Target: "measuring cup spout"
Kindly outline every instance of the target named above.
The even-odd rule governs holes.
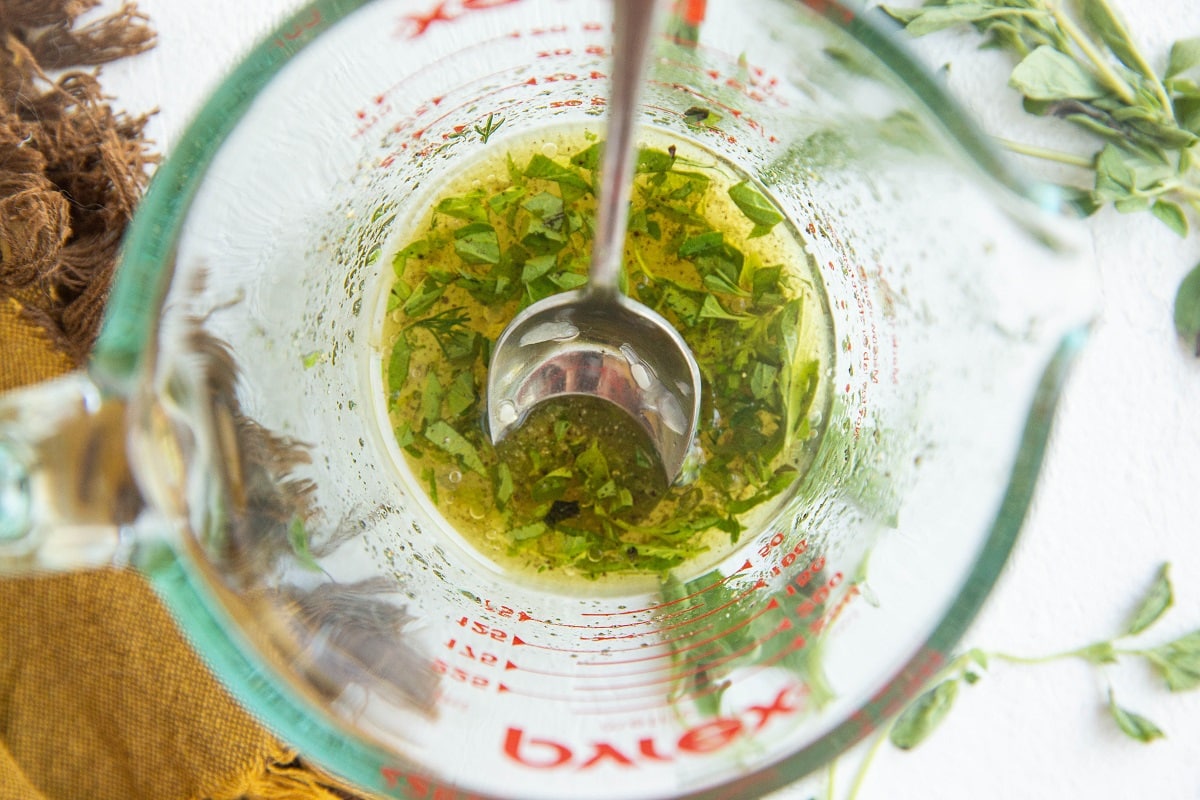
[[[145,506],[130,469],[125,446],[126,401],[105,394],[86,372],[79,372],[0,397],[0,574],[73,569],[129,563],[131,538],[129,529]]]

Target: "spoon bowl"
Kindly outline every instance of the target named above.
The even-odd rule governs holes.
[[[581,290],[557,294],[534,303],[515,316],[496,341],[489,366],[487,408],[490,438],[497,444],[521,424],[534,405],[561,396],[591,396],[611,402],[629,414],[650,435],[670,485],[679,475],[694,438],[699,416],[701,378],[696,359],[678,332],[660,314],[620,293],[618,287],[634,168],[634,116],[654,28],[657,3],[644,0],[614,0],[614,56],[607,142],[601,162],[596,230],[587,286]]]
[[[530,306],[513,319],[497,341],[489,370],[488,421],[491,438],[498,442],[522,423],[530,410],[543,401],[560,396],[580,395],[598,397],[621,408],[645,429],[656,448],[669,483],[679,474],[691,447],[699,416],[700,369],[679,333],[655,311],[617,292],[597,296],[586,289],[554,295]]]

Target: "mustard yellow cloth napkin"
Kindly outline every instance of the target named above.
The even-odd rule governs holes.
[[[0,800],[346,800],[357,796],[315,772],[246,714],[212,677],[140,574],[111,568],[102,571],[0,581]],[[39,331],[20,318],[18,301],[0,299],[0,392],[67,372],[72,360],[54,350]]]

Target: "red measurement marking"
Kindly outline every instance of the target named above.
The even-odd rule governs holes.
[[[804,618],[811,616],[829,600],[833,590],[843,581],[843,574],[839,572],[834,575],[823,585],[816,590],[810,597],[806,598],[795,608],[795,612],[799,617]],[[793,595],[796,591],[794,585],[788,585],[788,593]],[[850,594],[857,593],[853,588]]]
[[[854,598],[860,596],[861,592],[857,584],[853,584],[837,604],[827,615],[829,621],[832,622],[836,620]]]
[[[599,648],[593,646],[582,648],[559,647],[526,641],[518,636],[513,636],[513,645],[518,646],[525,646],[537,649],[576,654],[596,655],[610,653],[633,652],[646,652],[668,646],[672,642],[687,638],[693,634],[685,634],[677,639],[644,645],[638,645],[622,648],[605,647]],[[618,662],[580,662],[586,665],[601,665],[605,663],[620,663]],[[714,626],[709,625],[701,630],[706,630]]]
[[[723,628],[712,636],[679,649],[669,649],[657,655],[613,661],[582,661],[577,664],[581,667],[609,667],[653,661],[672,660],[660,668],[675,670],[704,660],[707,654],[693,655],[685,661],[673,661],[687,652],[705,649],[712,652],[712,645],[767,613],[779,608],[779,601],[773,598],[760,611],[730,627]],[[637,672],[614,674],[610,673],[587,675],[576,673],[547,672],[543,670],[530,667],[522,667],[512,661],[505,664],[505,669],[520,669],[525,672],[557,678],[634,678],[641,675],[654,674],[648,670],[641,670]],[[693,631],[671,640],[675,642],[694,637],[697,632]],[[712,630],[714,625],[703,626],[702,631]],[[633,648],[640,651],[648,648]]]
[[[779,608],[778,599],[773,598],[770,602],[756,613],[747,617],[736,625],[720,629],[715,635],[686,647],[671,650],[663,654],[634,659],[598,662],[581,662],[581,666],[608,666],[617,664],[641,663],[670,657],[691,651],[710,644],[751,623],[768,612]],[[669,641],[676,642],[692,638],[698,633],[712,629],[717,626],[713,623],[696,630],[691,631]]]
[[[690,629],[672,638],[663,639],[654,643],[645,643],[623,647],[619,647],[608,645],[604,646],[602,652],[607,653],[646,652],[655,648],[666,648],[675,643],[694,637],[696,634],[712,630],[716,627],[716,622],[710,622],[698,628]],[[607,637],[588,637],[584,640],[596,641],[594,640],[612,641]],[[623,637],[624,638],[638,638],[635,636]],[[591,654],[599,651],[592,649]]]
[[[617,647],[605,646],[601,648],[592,646],[584,648],[568,647],[562,647],[527,641],[518,636],[512,636],[512,642],[514,646],[522,646],[555,652],[592,655],[607,653],[640,652],[647,652],[653,649],[664,648],[674,642],[689,638],[697,633],[712,629],[715,624],[709,624],[684,634],[674,639],[669,639],[650,644],[634,645],[627,647]],[[588,639],[582,639],[579,641],[588,641]]]
[[[544,694],[515,689],[500,681],[497,686],[498,693],[508,693],[515,694],[533,699],[555,702],[570,703],[574,703],[579,701],[580,697],[575,694],[560,695],[550,694]]]
[[[755,585],[726,603],[694,617],[689,618],[672,625],[659,627],[649,631],[613,636],[605,636],[589,637],[595,641],[605,641],[632,638],[674,630],[720,613],[738,603],[758,590],[766,587],[766,582],[760,579]],[[701,606],[697,606],[687,610],[690,610]]]
[[[481,604],[487,611],[495,614],[503,618],[510,618],[516,616],[518,613],[515,609],[506,605],[497,605],[489,599],[484,599]],[[522,614],[525,612],[519,612]]]
[[[305,35],[306,33],[315,29],[321,25],[323,21],[322,13],[317,9],[313,9],[312,13],[308,20],[299,22],[289,30],[282,33],[280,37],[275,40],[276,47],[286,47],[286,42],[293,42]]]
[[[738,650],[717,658],[710,658],[705,654],[695,655],[685,661],[669,665],[663,669],[614,675],[606,673],[594,676],[544,671],[521,667],[509,660],[505,670],[514,670],[548,677],[565,678],[596,677],[605,679],[656,676],[651,680],[644,680],[636,683],[601,686],[581,686],[576,691],[611,693],[625,693],[620,699],[630,699],[630,692],[654,687],[697,676],[738,660],[764,643],[792,629],[792,622],[785,618],[770,633]],[[499,688],[503,691],[540,699],[608,703],[613,697],[599,697],[576,694],[570,697],[543,695],[502,683]],[[658,696],[662,690],[656,690],[649,696]],[[643,694],[633,694],[634,698],[648,696]],[[695,665],[695,669],[683,669]],[[800,637],[802,647],[804,637]]]
[[[776,532],[772,537],[759,548],[758,553],[761,558],[765,559],[769,557],[772,550],[780,546],[784,543],[786,536],[781,532]],[[803,539],[795,545],[790,552],[798,555],[807,551],[808,544],[806,539]]]
[[[500,663],[499,656],[493,653],[487,652],[477,652],[471,645],[459,642],[454,638],[445,643],[445,647],[461,657],[472,661],[484,666],[494,666]]]
[[[448,0],[440,0],[429,11],[403,16],[395,35],[400,38],[413,39],[424,35],[436,22],[452,22],[467,13],[509,4],[519,0],[461,0],[455,4]]]
[[[747,683],[753,676],[772,668],[779,662],[791,654],[807,646],[809,640],[802,634],[796,634],[788,645],[767,660],[756,663],[747,670],[741,680]],[[661,701],[655,704],[635,706],[612,706],[595,709],[584,708],[575,710],[577,714],[620,714],[652,710],[665,707],[665,703]],[[688,691],[686,697],[694,701],[724,691],[730,685],[728,680],[715,680],[703,691]],[[808,692],[807,686],[802,686],[804,693]]]
[[[506,631],[496,628],[478,620],[474,620],[464,616],[457,621],[458,625],[468,630],[474,634],[488,637],[493,640],[500,642],[508,640],[509,635]]]
[[[689,619],[670,626],[661,627],[639,632],[616,635],[600,635],[583,638],[588,641],[605,642],[633,639],[680,629],[696,621],[712,615],[728,607],[738,600],[734,600],[727,604],[706,614]],[[688,609],[689,611],[703,606],[695,606]],[[683,638],[692,634],[686,633]]]
[[[525,646],[554,652],[573,653],[592,653],[597,652],[592,648],[582,649],[571,647],[561,647],[526,641],[519,636],[513,635],[512,640],[513,646]]]
[[[791,585],[802,588],[806,587],[817,574],[825,567],[826,561],[824,556],[818,556],[801,572],[791,581]],[[838,584],[842,580],[840,572],[836,577]]]
[[[534,36],[541,36],[551,34],[565,33],[568,29],[566,25],[560,24],[546,27],[537,27],[533,28],[529,31],[529,35]]]
[[[436,674],[445,676],[455,682],[475,688],[484,689],[492,684],[491,678],[485,676],[474,674],[460,668],[454,667],[440,659],[434,659],[431,663],[432,671]]]
[[[624,692],[661,685],[707,673],[726,664],[737,660],[756,649],[763,644],[793,628],[792,622],[785,618],[767,635],[746,645],[742,648],[715,659],[694,658],[682,663],[680,666],[690,666],[694,664],[701,664],[697,668],[690,670],[671,669],[666,676],[638,683],[603,686],[585,686],[579,687],[581,691],[594,692]]]
[[[449,3],[444,1],[438,3],[428,12],[404,16],[402,24],[408,27],[406,38],[412,39],[424,35],[433,24],[440,21],[448,22],[452,21],[457,17],[448,15],[446,9]]]
[[[581,616],[590,617],[623,616],[656,611],[685,601],[694,598],[723,585],[741,573],[750,570],[753,566],[750,560],[746,560],[744,564],[733,573],[694,593],[666,603],[633,610],[623,610],[615,612],[593,612],[580,614]]]
[[[420,79],[425,74],[437,74],[445,69],[446,65],[460,56],[456,52],[425,64],[415,72],[409,75],[403,80],[392,85],[382,92],[380,96],[386,97]],[[445,98],[442,94],[423,103],[404,120],[394,125],[390,131],[399,134],[413,124],[413,118],[421,116],[430,110],[428,103],[438,107]],[[359,127],[352,133],[351,138],[357,138],[368,132],[380,121],[380,117],[373,117],[369,122]],[[483,48],[508,37],[498,36],[479,43],[478,47]],[[380,108],[381,113],[390,113],[393,107],[389,104]],[[486,82],[500,73],[482,77],[477,80]]]
[[[405,24],[415,30],[423,25],[426,29],[438,21],[435,17],[452,17],[451,21],[462,15],[457,7],[447,0],[442,0],[440,13],[437,6],[431,11],[405,18]],[[426,73],[444,69],[444,62],[456,57],[455,53],[422,66],[417,72],[386,90],[382,95],[388,95]],[[480,10],[516,0],[474,0],[462,3],[462,10]],[[392,133],[401,134],[415,123],[412,119],[428,111],[425,103],[417,111],[391,128]],[[371,116],[365,123],[357,127],[352,134],[352,138],[363,136],[382,120],[380,116]],[[481,48],[498,41],[521,37],[525,34],[519,31],[513,31],[479,43]],[[570,29],[566,26],[555,26],[551,28],[535,28],[529,35],[564,32]],[[476,102],[513,87],[500,87],[481,96],[472,97],[470,102]],[[595,55],[605,53],[605,48],[598,46],[588,46],[584,52]],[[579,27],[584,30],[602,30],[603,26],[597,27],[600,23],[582,23]],[[487,84],[501,73],[476,79],[476,84]],[[602,73],[593,71],[587,75],[587,79],[603,79],[607,77]],[[539,78],[534,77],[531,83],[527,81],[515,85],[538,85]],[[444,97],[437,97],[428,102],[439,105]],[[425,131],[436,124],[432,122],[424,126]],[[493,113],[499,113],[500,109],[492,108]],[[382,111],[391,111],[389,106]]]
[[[481,104],[488,98],[522,86],[537,85],[537,77],[514,84],[504,85],[484,93],[469,101],[472,105]],[[416,124],[417,120],[432,110],[428,105],[422,104],[405,119],[395,124],[390,131],[395,134],[403,134],[407,128]],[[435,118],[426,120],[421,128],[410,134],[410,138],[419,140],[430,130],[451,116],[456,109],[462,108],[464,104],[460,104]],[[512,103],[492,106],[489,115],[502,116]],[[371,128],[370,124],[357,131],[355,136],[361,135]],[[475,120],[480,121],[486,117],[482,112]],[[432,144],[428,150],[422,152],[422,156],[432,152]]]
[[[830,0],[803,0],[804,4],[821,14],[831,19],[839,20],[844,24],[850,24],[855,18],[854,12],[837,2],[833,2]]]
[[[682,3],[677,4],[677,9],[682,5],[682,20],[686,25],[693,26],[698,26],[704,21],[706,14],[706,0],[683,0]]]
[[[549,627],[585,630],[596,630],[598,626],[593,624],[585,624],[567,623],[529,617],[530,620]],[[631,622],[627,622],[607,625],[605,629],[627,628],[659,624],[663,618],[656,618]],[[703,607],[702,603],[677,612],[673,616],[677,616]],[[619,637],[584,637],[586,641],[600,641]]]

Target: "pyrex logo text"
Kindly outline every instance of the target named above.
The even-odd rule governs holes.
[[[603,765],[632,767],[653,762],[671,762],[682,756],[703,755],[721,750],[739,739],[757,734],[776,716],[789,716],[801,710],[804,688],[800,686],[791,686],[780,691],[769,705],[752,705],[736,717],[717,717],[695,725],[677,737],[645,737],[633,742],[592,741],[582,745],[573,745],[545,737],[530,736],[522,727],[507,728],[503,751],[508,758],[526,767],[543,770],[572,768],[583,770]]]

